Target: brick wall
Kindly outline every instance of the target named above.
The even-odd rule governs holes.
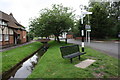
[[[0,40],[0,45],[1,47],[2,43]]]
[[[81,37],[76,37],[73,39],[75,39],[78,40],[76,39],[80,40],[83,38]],[[84,38],[85,40],[85,37]]]
[[[15,36],[11,35],[9,37],[10,44],[14,44],[14,37]]]
[[[20,37],[21,43],[25,43],[27,41],[26,36],[26,31],[18,30],[17,31],[20,35]],[[0,40],[0,44],[1,46],[3,42],[3,45],[10,45],[14,44],[14,35],[9,35],[9,41],[5,41],[1,42]]]
[[[21,30],[17,30],[17,31],[20,35],[20,40],[22,40],[22,31]]]
[[[26,31],[22,31],[22,43],[25,43],[26,41]]]
[[[14,44],[14,36],[13,35],[9,35],[9,41],[0,41],[0,47],[3,43],[3,46],[6,45]],[[4,36],[3,35],[3,37],[4,37]]]
[[[18,30],[17,31],[20,35],[20,37],[21,43],[25,43],[26,41],[26,31]]]
[[[67,35],[68,40],[69,39],[72,39],[73,37],[73,35]]]

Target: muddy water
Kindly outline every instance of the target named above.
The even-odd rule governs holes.
[[[16,70],[15,68],[13,72],[12,70],[12,76],[11,74],[9,80],[12,80],[16,78],[22,78],[22,80],[23,80],[29,76],[32,72],[35,66],[38,62],[39,58],[47,51],[43,48],[44,49],[39,50],[37,53],[27,60],[22,64],[17,67],[16,66]]]

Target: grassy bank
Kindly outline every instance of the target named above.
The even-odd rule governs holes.
[[[3,52],[0,53],[1,55],[2,53],[2,72],[7,71],[8,70],[16,64],[18,63],[23,59],[34,52],[35,51],[40,48],[42,44],[39,42],[35,42],[33,43],[19,47],[13,49]]]
[[[79,62],[78,57],[77,57],[73,59],[73,63],[71,64],[69,60],[66,60],[61,57],[61,54],[59,48],[60,46],[64,46],[66,45],[65,43],[61,43],[61,44],[55,42],[51,42],[50,44],[50,48],[48,50],[42,57],[39,61],[32,73],[28,78],[28,79],[33,78],[96,78],[100,77],[99,78],[105,77],[109,78],[107,77],[117,77],[118,75],[118,59],[114,58],[102,53],[87,47],[86,50],[87,54],[86,54],[82,56],[81,55],[81,59]],[[77,69],[74,65],[80,62],[81,61],[85,60],[86,59],[92,59],[96,60],[96,62],[90,66],[84,69],[78,68]]]
[[[104,39],[95,39],[93,40],[97,40],[108,41],[116,41],[120,39],[117,38],[108,38]]]

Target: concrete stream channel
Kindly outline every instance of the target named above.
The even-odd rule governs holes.
[[[2,76],[2,80],[12,80],[16,78],[24,78],[24,79],[28,77],[32,72],[35,66],[36,64],[37,66],[38,61],[41,57],[47,50],[49,48],[48,44],[42,44],[44,45],[33,53],[22,60],[17,64],[9,70],[3,73]]]

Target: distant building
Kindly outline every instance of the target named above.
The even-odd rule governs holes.
[[[68,32],[67,35],[67,39],[73,39],[73,32]]]
[[[23,26],[19,23],[17,21],[13,16],[11,12],[9,15],[1,11],[0,12],[0,46],[5,46],[9,45],[7,46],[21,43],[25,43],[26,41],[26,31]]]

